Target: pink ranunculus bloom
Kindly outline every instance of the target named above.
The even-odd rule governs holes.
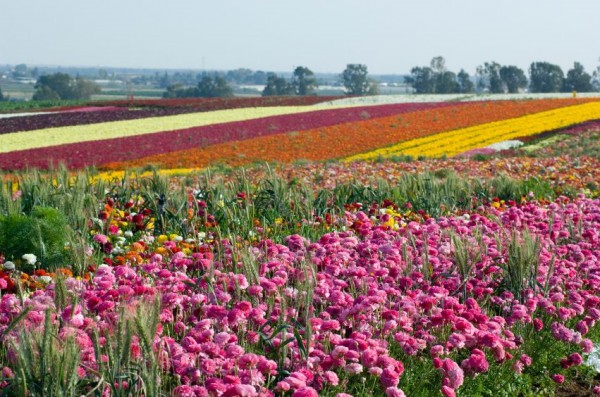
[[[299,389],[295,391],[292,395],[292,397],[318,397],[318,393],[317,392],[314,388],[306,386]]]
[[[400,389],[396,387],[387,387],[385,391],[387,397],[406,397],[405,393]]]
[[[363,372],[363,367],[361,364],[355,363],[350,363],[352,364],[347,364],[344,368],[346,372],[350,375],[354,375],[359,374]]]
[[[325,371],[323,375],[323,377],[327,383],[333,386],[337,386],[339,383],[339,379],[336,373],[332,371]]]
[[[444,376],[448,379],[448,384],[452,389],[456,389],[460,387],[463,383],[464,379],[464,372],[456,362],[449,358],[443,360],[442,366],[440,370]]]
[[[195,397],[195,394],[191,386],[185,385],[180,385],[173,390],[173,396],[178,397]]]
[[[390,368],[385,368],[382,373],[380,377],[380,381],[383,387],[387,388],[390,387],[394,387],[398,386],[400,377],[399,373]]]
[[[572,353],[568,358],[571,363],[576,366],[578,366],[582,364],[583,363],[583,359],[581,355],[578,353]]]
[[[95,234],[93,238],[94,241],[100,244],[105,244],[108,242],[108,238],[106,235],[102,234]]]
[[[464,370],[471,374],[479,373],[483,373],[487,371],[489,367],[489,364],[486,357],[484,352],[478,349],[474,349],[471,355],[466,359],[462,361],[461,365]]]
[[[552,376],[552,380],[558,384],[562,384],[563,383],[565,379],[563,375],[559,374],[555,374]]]
[[[587,339],[583,339],[579,344],[580,348],[582,349],[584,353],[589,353],[593,351],[594,345],[592,341],[590,339],[586,338]]]
[[[331,356],[335,359],[339,359],[344,358],[345,354],[349,351],[348,347],[344,346],[338,345],[331,351]]]
[[[531,357],[523,353],[519,359],[525,366],[531,366],[533,361]]]
[[[456,395],[455,390],[448,386],[442,386],[441,392],[444,397],[455,397]]]
[[[523,362],[517,360],[517,361],[514,362],[512,368],[515,373],[520,374],[521,374],[525,366],[524,366]]]
[[[223,397],[233,396],[240,397],[254,397],[259,396],[254,386],[245,384],[236,384],[229,388],[223,395]]]

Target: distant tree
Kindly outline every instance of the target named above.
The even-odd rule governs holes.
[[[564,84],[563,90],[567,92],[571,91],[584,92],[589,92],[593,91],[592,76],[586,72],[583,66],[579,62],[575,62],[573,68],[568,71]]]
[[[174,84],[172,82],[170,77],[166,71],[162,76],[158,78],[158,87],[161,88],[166,88]]]
[[[90,99],[92,95],[100,93],[101,91],[100,87],[94,82],[83,78],[77,77],[74,81],[73,86],[74,84],[73,91],[74,91],[72,99]]]
[[[70,75],[63,73],[57,73],[49,75],[44,75],[39,77],[34,87],[35,91],[32,100],[81,99],[90,99],[91,95],[101,92],[99,86],[93,82],[79,77],[74,79]]]
[[[430,63],[430,67],[433,73],[434,77],[434,87],[433,92],[442,94],[453,93],[458,91],[456,79],[456,74],[447,70],[445,65],[446,63],[445,59],[441,56],[433,57]]]
[[[219,76],[212,77],[208,76],[204,76],[198,84],[198,96],[201,97],[213,98],[220,97],[233,97],[233,91],[224,78]]]
[[[198,87],[185,87],[181,84],[173,84],[168,86],[166,90],[163,94],[163,98],[182,98],[199,97]]]
[[[167,87],[166,91],[163,94],[163,98],[179,98],[202,97],[206,98],[227,97],[232,97],[234,93],[232,89],[224,78],[220,76],[216,76],[212,77],[208,75],[204,74],[196,87],[186,86],[180,83],[173,84]]]
[[[268,76],[264,71],[256,71],[252,76],[251,81],[253,84],[260,85],[266,85]]]
[[[317,82],[316,78],[314,74],[310,69],[306,67],[299,66],[294,69],[291,83],[293,88],[296,95],[303,96],[310,95],[314,95],[317,87]]]
[[[20,78],[29,77],[30,73],[28,68],[26,64],[19,64],[14,67],[12,74],[14,78]]]
[[[446,63],[445,58],[441,56],[436,56],[438,57],[433,57],[431,61],[430,62],[430,66],[433,71],[435,74],[439,74],[445,72],[446,68],[445,63]]]
[[[461,93],[472,93],[474,90],[474,84],[471,79],[468,73],[463,69],[461,69],[457,76],[458,91]]]
[[[592,83],[596,91],[600,91],[600,64],[593,73],[593,78]],[[600,62],[600,57],[599,60]]]
[[[287,82],[285,78],[279,76],[271,72],[268,76],[266,85],[262,92],[262,96],[285,96],[294,94],[294,88],[291,84]]]
[[[405,78],[405,82],[411,85],[417,94],[435,93],[435,79],[433,70],[429,67],[413,67],[411,70],[411,75]]]
[[[543,93],[560,92],[563,87],[564,74],[560,66],[545,62],[535,62],[530,65],[529,71],[530,79],[530,92]]]
[[[249,80],[253,74],[252,70],[245,68],[240,68],[228,71],[226,74],[226,79],[233,82],[237,84],[249,84],[250,82]]]
[[[477,86],[478,90],[483,91],[487,91],[493,93],[504,93],[504,85],[502,80],[500,76],[500,71],[501,65],[496,62],[492,61],[493,62],[485,62],[484,64],[477,67],[476,75],[477,77]]]
[[[499,70],[499,74],[502,81],[504,85],[509,93],[517,93],[527,87],[528,81],[524,71],[516,66],[501,66]]]
[[[459,86],[457,82],[457,77],[455,73],[450,71],[444,71],[436,75],[435,84],[435,92],[441,94],[446,94],[459,92]]]
[[[3,95],[1,87],[0,88],[0,102],[5,100],[4,95]]]
[[[363,64],[348,64],[341,76],[341,81],[346,90],[346,95],[367,95],[370,91],[372,94],[374,85],[372,81],[369,80],[367,66]]]

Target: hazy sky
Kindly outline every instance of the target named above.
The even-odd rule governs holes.
[[[446,59],[448,69],[458,71],[461,67],[473,74],[477,65],[493,60],[503,64],[514,64],[526,70],[532,61],[546,61],[560,65],[565,72],[578,60],[590,72],[600,64],[600,0],[369,0],[269,0],[145,0],[0,0],[0,64],[30,64],[88,66],[112,66],[149,68],[230,69],[245,67],[255,70],[290,71],[300,64],[318,72],[341,72],[347,63],[365,63],[372,74],[408,73],[411,67],[429,64],[432,57],[440,55]]]

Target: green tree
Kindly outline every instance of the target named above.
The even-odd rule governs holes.
[[[405,78],[405,82],[411,85],[417,94],[421,94],[434,93],[435,87],[435,81],[434,74],[433,70],[429,67],[413,67],[411,70],[411,75],[406,77]]]
[[[93,82],[79,77],[73,79],[70,75],[63,73],[56,73],[49,75],[44,75],[39,77],[34,87],[35,91],[33,96],[33,100],[54,100],[61,99],[65,100],[72,99],[90,99],[91,95],[101,92],[99,86]]]
[[[441,94],[446,94],[459,92],[459,86],[457,82],[457,77],[455,73],[450,71],[444,71],[436,75],[435,84],[435,92]]]
[[[593,73],[593,75],[592,84],[596,91],[600,91],[600,64]],[[600,57],[599,60],[600,62]]]
[[[376,84],[368,78],[368,73],[367,66],[363,64],[348,64],[341,76],[341,81],[345,88],[347,95],[366,95],[370,93],[373,94],[376,90]]]
[[[4,95],[3,95],[1,87],[0,88],[0,102],[5,100]]]
[[[306,67],[299,66],[294,69],[291,83],[293,87],[295,94],[301,96],[311,95],[315,95],[317,86],[317,82],[316,78],[314,74],[310,69]]]
[[[433,72],[434,76],[434,92],[437,93],[444,94],[457,92],[458,90],[456,79],[456,74],[447,70],[445,64],[445,59],[441,56],[433,57],[430,63],[430,67]]]
[[[266,87],[262,91],[262,96],[286,96],[294,94],[294,88],[291,84],[287,82],[285,78],[279,76],[273,73],[268,75]]]
[[[589,92],[593,91],[592,76],[586,72],[583,66],[579,62],[575,62],[574,67],[567,72],[567,74],[564,85],[563,90],[568,92],[573,90],[579,92]]]
[[[477,86],[478,90],[483,91],[487,91],[491,93],[504,93],[504,85],[502,80],[500,76],[500,71],[501,65],[496,62],[492,61],[493,62],[486,62],[482,65],[478,66],[476,74],[477,78]]]
[[[188,98],[199,97],[198,87],[185,87],[181,84],[173,84],[168,86],[166,90],[163,94],[163,98]]]
[[[499,72],[500,77],[504,85],[509,93],[517,93],[527,87],[528,81],[524,71],[516,66],[504,66],[500,67]]]
[[[209,76],[204,76],[198,84],[198,96],[201,97],[213,98],[220,97],[233,97],[233,91],[227,82],[223,77],[217,76],[213,78]]]
[[[20,78],[29,77],[30,73],[28,68],[26,64],[19,64],[14,67],[12,74],[14,78]]]
[[[461,93],[472,93],[474,90],[474,84],[471,79],[468,73],[463,69],[461,69],[457,76],[458,91]]]
[[[563,87],[564,74],[560,66],[546,62],[535,62],[530,65],[529,71],[530,79],[530,92],[543,93],[560,92]]]

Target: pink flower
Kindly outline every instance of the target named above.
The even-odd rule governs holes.
[[[523,353],[519,359],[525,366],[529,366],[532,365],[532,361],[533,361],[531,357]]]
[[[579,344],[580,348],[582,349],[584,353],[588,353],[592,352],[594,347],[593,342],[589,339],[585,338],[587,339],[583,339]]]
[[[346,365],[344,368],[346,372],[350,375],[354,375],[359,374],[362,372],[363,372],[363,366],[360,364],[356,363],[353,363]]]
[[[487,360],[484,352],[478,349],[474,349],[471,355],[466,359],[462,361],[461,365],[463,369],[467,371],[468,374],[482,373],[486,372],[489,368],[489,364]]]
[[[327,383],[333,386],[337,386],[339,383],[339,379],[336,373],[332,371],[325,371],[323,375],[323,377]]]
[[[441,392],[444,397],[455,397],[456,395],[454,389],[453,389],[450,387],[446,386],[442,386]]]
[[[385,391],[387,397],[406,397],[405,393],[400,389],[396,387],[387,387]]]
[[[195,397],[195,394],[191,386],[186,385],[182,385],[177,387],[173,390],[173,396],[180,397]]]
[[[311,387],[307,386],[297,390],[292,394],[292,397],[318,397],[318,394],[316,390]]]
[[[464,372],[456,362],[449,358],[443,360],[440,370],[445,377],[444,381],[447,385],[453,389],[459,388],[462,384],[464,380]]]
[[[386,388],[391,387],[395,387],[399,384],[400,374],[389,367],[384,369],[381,375],[380,380],[382,386]]]
[[[102,245],[106,244],[108,242],[108,238],[106,235],[102,234],[95,234],[93,238],[94,241]]]
[[[572,353],[568,358],[572,365],[578,366],[582,364],[583,363],[583,359],[581,355],[578,353]]]
[[[562,384],[563,383],[565,379],[563,375],[559,374],[555,374],[552,376],[552,380],[558,384]]]
[[[348,347],[344,346],[338,345],[331,351],[331,356],[335,359],[339,359],[344,358],[345,354],[349,351]]]
[[[225,397],[231,396],[232,397],[236,396],[243,397],[254,397],[259,396],[254,386],[245,384],[235,384],[234,386],[229,388],[222,396]]]

